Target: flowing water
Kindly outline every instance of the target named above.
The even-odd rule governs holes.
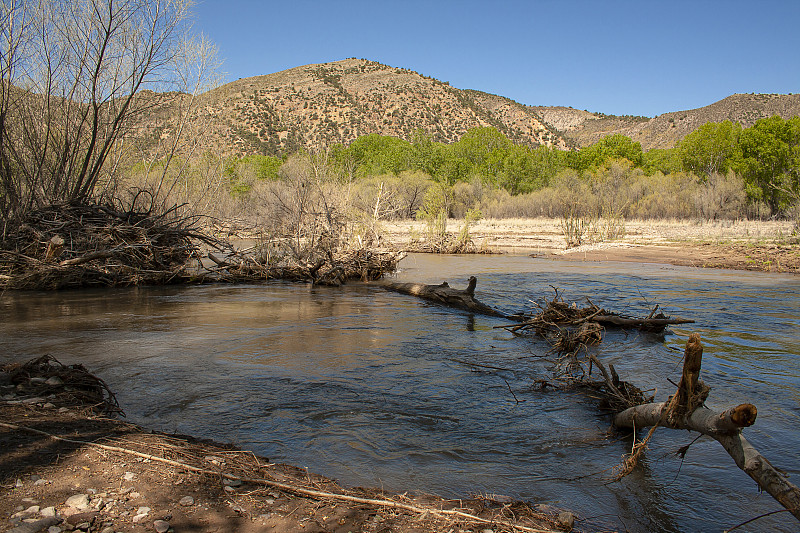
[[[347,485],[380,486],[393,491],[426,491],[449,497],[473,494],[497,494],[575,510],[581,529],[679,532],[717,531],[781,507],[755,486],[714,440],[698,439],[682,461],[674,452],[694,439],[691,433],[659,429],[637,470],[620,482],[610,482],[612,468],[631,447],[631,439],[609,432],[609,419],[581,392],[536,391],[534,380],[552,378],[552,358],[542,357],[550,346],[534,337],[515,337],[495,327],[505,321],[452,310],[360,283],[338,289],[278,283],[266,285],[171,287],[5,294],[0,299],[0,361],[23,360],[49,352],[65,363],[81,363],[109,382],[130,420],[152,428],[232,442],[280,462],[288,462],[334,478]],[[609,331],[596,352],[625,378],[664,400],[679,377],[687,333],[700,332],[705,346],[702,377],[712,388],[707,405],[720,409],[750,401],[760,408],[756,425],[746,430],[747,438],[776,465],[800,483],[800,341],[800,278],[791,276],[625,263],[564,262],[519,256],[469,257],[413,255],[402,262],[398,280],[464,285],[469,274],[478,276],[477,298],[510,312],[531,309],[530,301],[552,296],[556,286],[568,301],[584,302],[586,297],[604,308],[635,315],[647,314],[656,302],[670,314],[695,319],[698,323],[670,329],[665,336]],[[797,531],[797,522],[785,512],[748,524],[746,531]]]

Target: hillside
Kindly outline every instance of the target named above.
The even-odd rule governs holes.
[[[351,142],[359,136],[372,133],[410,139],[420,129],[435,141],[450,143],[456,141],[472,127],[493,126],[516,143],[532,146],[545,145],[564,149],[587,146],[608,135],[620,133],[640,142],[644,149],[667,148],[704,123],[729,119],[750,126],[759,118],[778,114],[786,119],[800,113],[800,95],[757,95],[737,94],[703,108],[664,114],[654,118],[604,115],[565,107],[541,107],[524,105],[504,97],[473,90],[463,90],[411,70],[393,67],[362,59],[348,59],[335,62],[302,66],[276,73],[237,80],[198,96],[201,130],[205,135],[199,145],[216,148],[225,154],[280,154],[295,151],[302,147],[314,147]],[[168,119],[168,108],[149,114],[141,125],[150,139],[167,138],[178,127]],[[142,94],[151,99],[154,93]]]
[[[214,143],[220,144],[225,152],[243,154],[255,153],[274,154],[293,151],[302,146],[317,146],[351,142],[359,136],[373,133],[411,139],[414,132],[421,129],[435,141],[454,142],[472,127],[493,126],[516,142],[534,146],[542,144],[566,148],[566,141],[550,126],[546,125],[533,109],[503,97],[454,88],[445,83],[410,70],[391,67],[367,60],[349,59],[330,63],[307,65],[272,74],[236,80],[200,96],[203,119],[207,121]],[[157,128],[159,132],[171,127],[162,123]]]
[[[764,94],[735,94],[705,107],[689,110],[666,113],[653,118],[629,116],[620,117],[587,112],[565,107],[537,107],[531,108],[547,123],[562,134],[574,146],[581,147],[589,145],[608,135],[621,133],[641,143],[644,149],[673,147],[677,141],[706,123],[728,120],[738,122],[746,127],[752,126],[758,119],[778,115],[785,119],[800,115],[800,94],[788,95]]]

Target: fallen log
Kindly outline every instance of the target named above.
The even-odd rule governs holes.
[[[491,316],[507,318],[511,317],[475,299],[474,294],[477,282],[477,277],[470,276],[467,288],[462,290],[452,288],[446,281],[439,285],[432,285],[417,283],[383,282],[378,285],[383,288],[442,304],[447,306]]]
[[[793,484],[747,441],[741,433],[742,428],[751,426],[756,421],[757,409],[753,404],[744,404],[719,412],[704,408],[703,403],[710,389],[699,380],[700,365],[702,360],[702,350],[699,335],[692,334],[687,344],[682,378],[677,391],[668,402],[642,404],[628,408],[615,416],[613,422],[615,426],[624,428],[663,427],[692,430],[717,440],[733,459],[737,466],[750,476],[758,485],[800,520],[800,489]]]
[[[690,319],[674,318],[628,318],[615,315],[599,314],[591,318],[592,321],[608,326],[614,326],[624,328],[638,328],[644,330],[660,331],[669,325],[675,325],[693,323],[696,321]]]

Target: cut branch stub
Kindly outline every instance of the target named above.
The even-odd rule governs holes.
[[[703,404],[709,393],[709,388],[699,378],[702,362],[703,349],[699,334],[693,332],[686,344],[682,377],[676,393],[669,401],[666,412],[666,422],[671,428],[681,425],[683,418],[690,414],[698,407]]]

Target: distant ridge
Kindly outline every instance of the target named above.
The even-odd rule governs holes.
[[[392,67],[368,60],[352,59],[302,66],[271,74],[236,80],[199,96],[201,116],[210,135],[206,142],[227,154],[246,155],[255,153],[276,155],[293,152],[303,147],[329,146],[338,143],[348,144],[360,136],[373,133],[411,140],[418,130],[424,131],[434,142],[455,142],[472,127],[493,126],[516,143],[532,146],[546,145],[563,149],[586,146],[608,135],[622,133],[641,143],[644,149],[667,148],[704,123],[729,119],[750,127],[758,118],[777,115],[787,118],[800,114],[800,95],[734,95],[702,108],[665,114],[654,118],[604,115],[565,107],[541,107],[524,105],[504,97],[473,90],[463,90],[408,69]],[[168,135],[176,129],[163,111],[144,118],[141,125],[151,137]]]

